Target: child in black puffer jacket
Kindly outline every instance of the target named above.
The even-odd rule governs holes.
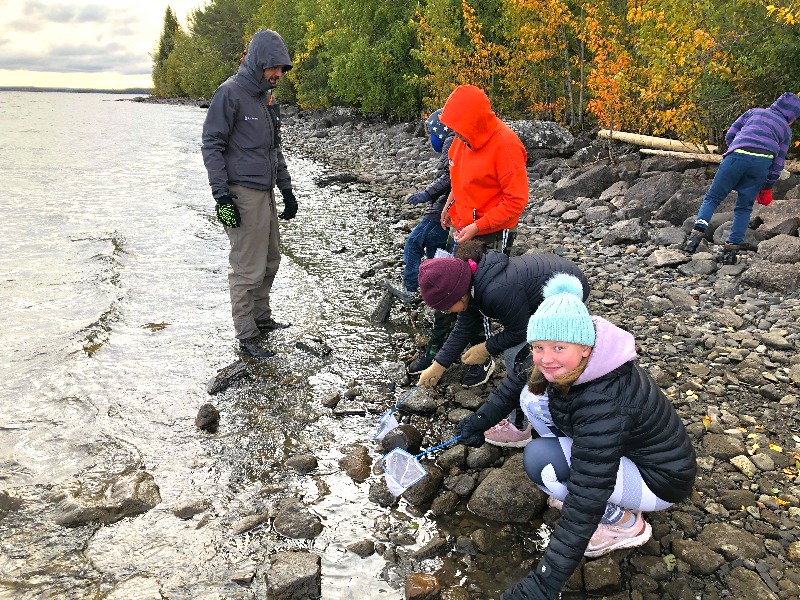
[[[484,432],[502,419],[512,408],[521,407],[540,436],[525,446],[523,458],[527,475],[550,496],[549,504],[562,510],[549,545],[536,570],[504,593],[502,600],[555,599],[584,556],[597,557],[618,549],[640,546],[651,537],[651,527],[642,517],[642,511],[662,510],[690,496],[696,473],[696,456],[684,426],[671,403],[652,378],[637,363],[633,336],[600,317],[591,317],[582,301],[583,289],[580,281],[572,275],[557,274],[544,286],[544,300],[529,321],[527,334],[534,367],[527,385],[520,369],[511,369],[495,393],[478,411],[458,424],[457,431],[465,445],[480,446],[484,441]]]

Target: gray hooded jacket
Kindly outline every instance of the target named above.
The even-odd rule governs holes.
[[[291,188],[291,180],[279,144],[280,112],[272,97],[272,85],[262,76],[265,68],[283,66],[285,71],[292,67],[286,45],[279,34],[270,30],[259,30],[253,37],[237,73],[221,84],[212,97],[202,131],[202,154],[213,196],[217,198],[229,192],[228,184],[236,184],[259,190],[268,190],[276,186],[282,190]]]

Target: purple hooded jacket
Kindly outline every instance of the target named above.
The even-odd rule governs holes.
[[[771,189],[780,176],[792,137],[791,125],[800,115],[800,98],[796,93],[785,92],[768,108],[752,108],[739,116],[726,133],[725,140],[728,147],[725,156],[738,149],[773,155],[773,161],[766,181],[763,185],[763,189]]]

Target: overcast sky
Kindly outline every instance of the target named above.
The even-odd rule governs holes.
[[[170,5],[184,27],[187,15],[193,8],[205,5],[205,0],[0,0],[0,86],[19,86],[97,88],[113,89],[151,86],[152,55],[162,30],[166,7]]]

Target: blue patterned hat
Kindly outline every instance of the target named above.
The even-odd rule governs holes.
[[[583,288],[581,282],[575,276],[564,273],[557,273],[550,278],[543,288],[542,294],[544,299],[534,314],[530,317],[527,330],[527,339],[529,343],[535,341],[557,341],[574,343],[593,347],[595,343],[595,329],[587,308],[583,302]]]

